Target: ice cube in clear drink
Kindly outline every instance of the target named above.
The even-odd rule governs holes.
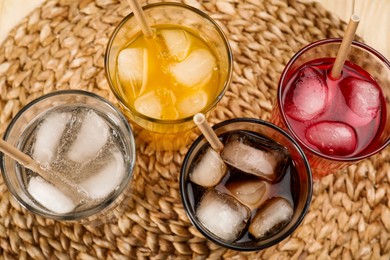
[[[199,112],[206,106],[208,101],[208,97],[206,93],[203,91],[198,91],[190,96],[185,98],[179,103],[178,104],[178,111],[185,117],[191,116]]]
[[[90,109],[86,114],[82,121],[82,125],[77,133],[74,133],[78,135],[72,144],[71,144],[67,153],[67,157],[71,160],[75,162],[81,163],[86,162],[96,157],[101,148],[106,144],[110,134],[109,127],[106,123],[103,118]]]
[[[96,172],[91,176],[89,176],[79,184],[88,194],[89,198],[94,199],[103,199],[107,197],[111,193],[119,186],[122,180],[125,173],[125,168],[123,156],[119,150],[115,149],[104,164],[103,167]]]
[[[229,181],[226,183],[226,187],[233,196],[243,204],[250,208],[252,210],[259,208],[268,198],[270,190],[270,184],[264,181],[257,179],[250,178],[248,179],[244,179]]]
[[[201,223],[212,233],[222,239],[228,241],[233,241],[239,238],[245,228],[246,227],[250,217],[250,212],[248,208],[229,195],[217,191],[213,189],[209,189],[203,196],[196,210],[196,216]]]
[[[225,175],[227,171],[227,167],[223,160],[222,160],[217,152],[211,148],[207,148],[205,152],[197,162],[192,171],[190,172],[189,177],[191,181],[201,186],[206,187],[211,187],[217,185],[222,179]]]
[[[32,177],[29,181],[27,189],[28,193],[41,205],[49,210],[54,212],[58,214],[63,214],[71,212],[76,206],[72,199],[66,195],[56,187],[42,179],[42,178],[38,176],[36,177]]]
[[[148,64],[148,53],[146,48],[127,48],[119,52],[118,58],[118,64],[117,66],[119,79],[123,85],[132,89],[134,97],[142,94],[145,88],[147,82]]]
[[[380,90],[370,82],[350,76],[345,78],[339,83],[339,87],[345,99],[346,103],[352,112],[347,115],[348,120],[355,126],[362,126],[367,124],[372,121],[372,119],[376,117],[380,108]]]
[[[221,154],[222,159],[228,164],[246,173],[255,175],[272,182],[278,180],[284,175],[289,156],[288,149],[273,141],[250,134],[246,132],[240,132],[229,135]]]
[[[262,239],[275,234],[283,228],[291,221],[294,211],[292,205],[286,200],[282,198],[278,197],[267,201],[265,203],[256,213],[249,226],[249,233],[257,239]]]
[[[165,29],[160,31],[165,44],[170,54],[177,58],[178,61],[181,61],[187,57],[191,44],[191,39],[189,35],[184,30],[178,29]]]
[[[186,87],[200,87],[206,84],[211,78],[216,62],[214,57],[208,50],[204,49],[194,49],[188,56],[188,57],[181,62],[177,63],[171,65],[170,70],[172,74],[178,83]]]
[[[309,143],[313,145],[319,149],[323,153],[329,155],[334,155],[341,156],[350,154],[354,152],[356,148],[357,144],[357,139],[356,134],[353,128],[345,123],[339,122],[323,121],[310,126],[306,131],[305,136]]]
[[[328,88],[323,77],[316,70],[311,67],[305,67],[299,72],[297,77],[294,81],[291,87],[288,91],[286,95],[284,106],[284,110],[290,117],[302,122],[313,119],[323,112],[326,107],[328,99]]]
[[[55,159],[60,142],[64,131],[67,125],[71,118],[71,113],[53,113],[48,115],[39,126],[37,131],[32,153],[32,158],[39,162],[42,165],[48,165]]]

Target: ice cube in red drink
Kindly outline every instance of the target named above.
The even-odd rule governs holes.
[[[299,73],[292,85],[288,90],[284,104],[284,109],[288,116],[301,122],[313,119],[323,112],[325,108],[327,103],[328,93],[328,89],[325,83],[325,81],[321,74],[311,67],[305,66]]]
[[[345,123],[325,121],[326,122],[320,122],[310,126],[306,131],[305,136],[309,143],[313,145],[323,153],[327,155],[332,155],[341,156],[348,155],[354,152],[357,144],[357,140],[355,132],[353,128]]]
[[[345,101],[348,106],[354,114],[349,114],[348,116],[351,120],[355,126],[360,126],[368,124],[372,119],[376,117],[380,108],[380,90],[373,84],[367,81],[350,76],[343,79],[339,84],[340,89],[345,99]]]

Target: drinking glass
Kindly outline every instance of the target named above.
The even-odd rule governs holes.
[[[127,104],[124,95],[120,89],[120,85],[117,74],[117,60],[120,51],[142,33],[134,15],[131,12],[115,29],[109,40],[105,56],[105,70],[107,79],[111,89],[117,98],[120,107],[128,119],[132,121],[135,128],[139,131],[138,136],[148,142],[152,143],[155,149],[160,150],[167,150],[178,149],[187,143],[188,136],[188,132],[195,126],[192,120],[192,115],[186,117],[173,120],[163,119],[157,119],[138,112],[135,108]],[[180,3],[157,3],[147,5],[143,7],[144,12],[149,25],[153,28],[157,25],[167,25],[179,28],[186,28],[198,34],[212,50],[216,58],[219,69],[219,83],[214,86],[217,94],[213,98],[200,112],[207,115],[214,109],[223,96],[231,80],[233,61],[231,48],[225,35],[220,27],[213,19],[203,12],[193,7]]]
[[[132,178],[133,170],[135,163],[135,145],[132,131],[126,119],[119,110],[105,99],[95,94],[89,92],[78,90],[67,90],[49,93],[34,100],[21,109],[12,120],[7,128],[3,139],[18,149],[25,152],[30,150],[32,145],[36,145],[35,136],[35,130],[42,127],[43,118],[50,113],[59,113],[54,120],[59,120],[60,115],[64,109],[71,112],[73,117],[77,113],[78,109],[86,109],[95,113],[95,115],[101,116],[112,130],[109,135],[107,143],[114,142],[118,143],[119,151],[123,159],[123,173],[115,189],[105,197],[97,199],[92,205],[77,207],[73,210],[65,213],[52,211],[45,207],[35,199],[28,191],[29,183],[31,174],[22,166],[14,160],[7,156],[0,154],[0,168],[5,182],[9,190],[16,200],[25,208],[33,213],[44,217],[62,221],[78,221],[88,223],[96,223],[101,220],[105,221],[112,217],[115,209],[119,212],[121,202],[131,195],[130,185]],[[71,140],[73,136],[67,136],[69,132],[65,131],[61,136],[61,140]],[[45,137],[50,139],[50,136],[58,133],[46,132]],[[111,172],[111,181],[115,177],[115,173]],[[70,175],[75,173],[67,172],[65,178]],[[105,159],[100,157],[96,157],[97,161]],[[74,176],[75,179],[83,176]],[[49,199],[52,195],[48,194]],[[80,163],[88,163],[88,161]]]
[[[303,140],[299,136],[297,131],[288,120],[283,104],[283,99],[289,79],[294,75],[301,66],[310,61],[323,58],[335,58],[341,43],[342,39],[325,39],[311,43],[296,53],[287,64],[279,80],[277,98],[272,113],[271,122],[287,130],[298,142],[304,150],[309,160],[313,173],[313,178],[317,179],[340,170],[353,163],[371,156],[379,152],[390,144],[390,62],[382,55],[377,51],[364,43],[353,41],[347,57],[347,61],[359,66],[371,75],[381,88],[385,101],[385,105],[382,109],[380,126],[377,132],[371,132],[366,134],[376,136],[370,144],[362,151],[352,156],[335,156],[325,154],[314,149]],[[339,111],[339,113],[346,113],[346,111]]]
[[[236,118],[216,124],[213,128],[217,136],[225,135],[231,132],[243,131],[253,133],[276,142],[288,149],[294,170],[290,171],[292,183],[292,195],[294,202],[294,212],[292,218],[287,225],[283,227],[280,231],[270,237],[263,239],[252,239],[251,241],[239,240],[233,242],[229,242],[220,238],[208,230],[201,222],[196,215],[197,200],[194,195],[197,192],[191,183],[189,175],[197,160],[199,153],[201,153],[205,146],[210,146],[203,135],[199,136],[191,146],[184,159],[181,170],[180,177],[180,191],[184,208],[192,224],[206,237],[212,241],[220,245],[234,250],[249,251],[265,249],[281,241],[294,232],[302,221],[310,205],[312,194],[312,177],[309,165],[305,155],[296,141],[288,134],[283,130],[276,126],[267,122],[258,119],[242,118]]]

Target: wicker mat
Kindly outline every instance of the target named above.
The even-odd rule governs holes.
[[[21,208],[8,191],[0,177],[0,258],[9,259],[19,258],[50,259],[125,259],[134,258],[171,259],[202,258],[267,259],[352,259],[390,259],[390,152],[389,148],[376,156],[350,167],[344,171],[324,178],[314,185],[314,195],[310,210],[301,226],[289,237],[277,245],[259,252],[238,252],[222,248],[208,241],[190,224],[182,207],[178,187],[179,169],[188,146],[177,152],[155,152],[148,145],[137,139],[137,164],[134,174],[133,195],[127,203],[125,211],[115,220],[99,225],[86,225],[70,223],[62,223],[35,216]],[[124,0],[122,4],[114,0],[50,0],[33,12],[14,29],[0,48],[0,136],[16,112],[29,101],[43,94],[59,89],[82,89],[94,92],[115,102],[104,75],[103,58],[108,38],[116,25],[130,11]],[[213,124],[229,118],[240,117],[251,117],[269,119],[278,79],[284,66],[294,53],[309,42],[327,37],[339,37],[346,26],[318,5],[278,0],[267,1],[255,0],[204,1],[188,0],[190,4],[205,11],[218,21],[230,40],[235,59],[233,80],[229,89],[210,119]]]

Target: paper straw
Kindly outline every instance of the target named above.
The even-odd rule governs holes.
[[[203,113],[198,113],[194,115],[193,120],[205,137],[210,144],[213,149],[218,152],[222,151],[222,150],[224,146],[207,121]]]
[[[131,8],[137,21],[140,26],[143,33],[145,37],[150,38],[154,37],[153,36],[153,32],[147,21],[144,13],[142,8],[140,4],[137,0],[129,0],[127,1]]]
[[[349,51],[351,45],[357,29],[357,27],[360,21],[360,17],[357,15],[353,14],[351,17],[347,27],[346,31],[339,49],[331,72],[331,78],[336,79],[337,79],[341,76],[341,72]]]
[[[2,139],[0,139],[0,151],[7,155],[13,159],[26,168],[27,168],[40,175],[42,178],[51,183],[61,190],[67,195],[71,197],[74,202],[79,203],[87,198],[86,192],[80,187],[72,181],[66,178],[63,178],[53,173],[43,169],[40,164],[31,158],[31,157],[17,149]]]

